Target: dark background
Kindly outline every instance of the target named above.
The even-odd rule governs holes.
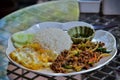
[[[12,12],[17,10],[31,5],[36,4],[39,2],[49,1],[51,0],[0,0],[0,18],[1,18],[11,13]]]

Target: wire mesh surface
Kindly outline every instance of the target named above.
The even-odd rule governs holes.
[[[117,41],[118,52],[114,59],[111,61],[106,65],[94,71],[84,74],[81,75],[81,74],[76,75],[72,76],[59,77],[51,76],[47,76],[38,74],[24,70],[14,65],[13,63],[9,62],[8,71],[7,69],[7,74],[10,80],[116,80],[116,70],[120,65],[120,38],[120,16],[103,16],[101,17],[97,14],[80,14],[80,21],[84,21],[90,23],[94,25],[107,26],[107,27],[103,29],[106,30],[110,32],[116,37]],[[114,26],[114,27],[107,28],[108,26]],[[117,26],[115,26],[113,25],[116,25],[117,23]],[[118,80],[120,80],[119,78]]]

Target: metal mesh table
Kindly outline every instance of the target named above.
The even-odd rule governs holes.
[[[82,21],[84,21],[92,24],[94,25],[105,26],[107,27],[102,29],[109,31],[110,32],[116,37],[117,41],[118,52],[114,59],[111,61],[106,65],[94,71],[84,74],[81,75],[81,74],[76,75],[72,76],[59,77],[51,76],[47,76],[38,74],[24,70],[14,65],[13,63],[9,62],[9,65],[7,70],[7,74],[9,78],[9,79],[14,80],[116,80],[116,70],[120,65],[120,16],[104,16],[100,17],[99,14],[79,14],[81,15],[79,20]],[[110,27],[113,26],[115,27]],[[118,80],[120,80],[119,78]]]

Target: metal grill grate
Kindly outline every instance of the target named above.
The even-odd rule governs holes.
[[[11,80],[81,80],[82,77],[82,80],[116,80],[116,70],[120,65],[120,50],[118,50],[118,52],[115,58],[108,64],[103,67],[91,72],[84,74],[80,75],[80,74],[72,76],[59,77],[51,76],[40,75],[35,73],[24,70],[23,70],[20,68],[16,66],[12,63],[10,61],[8,68],[7,72],[8,72],[7,74]],[[120,16],[107,16],[99,17],[98,14],[81,14],[80,18],[80,22],[81,20],[89,23],[90,23],[94,25],[100,25],[105,26],[118,24],[116,25],[119,25],[112,28],[105,28],[105,30],[107,30],[113,34],[113,36],[114,34],[118,42],[117,43],[120,43],[120,33],[119,35],[120,29]],[[120,45],[118,44],[117,45],[118,49],[120,49]]]

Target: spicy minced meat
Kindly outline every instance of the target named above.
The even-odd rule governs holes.
[[[70,50],[65,50],[62,52],[61,53],[52,64],[51,66],[50,64],[50,67],[54,72],[59,73],[65,73],[75,71],[79,71],[83,69],[88,69],[94,65],[96,63],[103,57],[105,56],[109,56],[111,54],[108,54],[108,52],[104,46],[105,46],[105,44],[101,42],[97,43],[99,42],[95,43],[90,41],[86,41],[88,42],[77,44],[73,44]]]

